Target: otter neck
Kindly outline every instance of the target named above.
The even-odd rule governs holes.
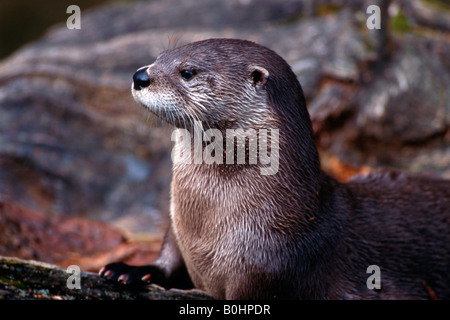
[[[258,185],[258,193],[269,199],[272,204],[284,205],[278,201],[287,201],[286,197],[297,203],[292,204],[296,212],[312,213],[317,212],[319,205],[318,194],[320,190],[322,176],[318,154],[314,141],[312,130],[299,130],[298,122],[294,124],[286,121],[279,125],[275,123],[267,124],[263,128],[273,128],[266,130],[255,128],[244,130],[221,130],[206,132],[199,134],[193,133],[193,139],[197,138],[197,145],[182,145],[183,152],[192,155],[191,169],[198,175],[202,175],[205,180],[217,180],[217,186],[229,182],[236,182],[244,188],[248,188],[252,185]],[[264,141],[267,143],[266,148],[259,148]],[[283,198],[278,192],[283,189]],[[264,152],[268,157],[262,160]],[[240,141],[244,141],[244,145],[238,145]],[[257,155],[252,158],[252,151]],[[174,166],[174,171],[179,167]]]

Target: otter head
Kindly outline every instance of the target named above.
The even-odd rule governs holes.
[[[204,127],[221,129],[236,128],[246,128],[267,125],[266,119],[274,119],[272,109],[268,105],[289,103],[289,99],[296,96],[303,100],[303,94],[295,76],[286,62],[271,50],[249,41],[230,39],[210,39],[193,43],[174,49],[163,52],[153,64],[141,68],[133,75],[132,93],[135,100],[143,105],[160,118],[177,127],[188,128],[196,121],[201,121]],[[294,93],[285,93],[294,86]]]

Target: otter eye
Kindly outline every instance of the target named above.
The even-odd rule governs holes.
[[[195,75],[195,71],[186,70],[182,70],[181,73],[180,72],[182,78],[186,81],[188,81],[192,79]]]

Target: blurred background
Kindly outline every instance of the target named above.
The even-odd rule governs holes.
[[[169,189],[171,177],[171,129],[160,125],[133,101],[130,93],[131,77],[137,68],[151,63],[162,50],[194,41],[214,37],[228,37],[252,40],[273,49],[288,61],[302,84],[312,119],[324,170],[341,181],[380,168],[397,168],[408,172],[450,177],[450,3],[445,0],[378,1],[352,0],[232,0],[74,1],[2,1],[0,9],[0,255],[47,261],[64,266],[77,263],[83,270],[96,271],[107,262],[119,260],[137,264],[147,263],[156,257],[168,221]],[[68,30],[66,7],[76,3],[81,9],[81,30]],[[367,7],[374,4],[381,8],[381,29],[367,29]]]

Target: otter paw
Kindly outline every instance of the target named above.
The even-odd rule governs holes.
[[[162,273],[157,267],[153,266],[131,266],[120,262],[115,263],[111,263],[107,265],[100,269],[99,274],[100,276],[109,280],[117,281],[122,284],[126,284],[151,283],[157,283],[161,281]],[[153,281],[158,280],[160,281]]]

